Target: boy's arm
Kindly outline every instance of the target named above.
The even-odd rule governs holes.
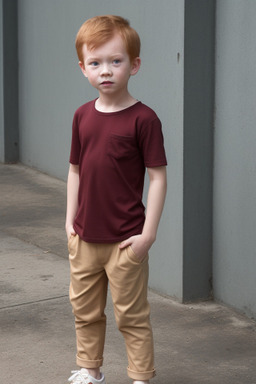
[[[67,183],[67,201],[66,222],[66,230],[67,236],[69,239],[70,235],[75,235],[75,232],[73,226],[74,220],[77,212],[78,206],[78,200],[79,178],[79,165],[76,165],[70,164]]]
[[[133,236],[124,241],[120,244],[120,248],[124,248],[130,245],[135,253],[139,260],[143,260],[143,259],[154,242],[156,238],[157,231],[163,208],[166,194],[167,186],[166,167],[164,166],[162,167],[148,168],[147,171],[148,171],[149,179],[150,180],[148,193],[147,204],[146,217],[142,233],[143,234],[139,235]]]

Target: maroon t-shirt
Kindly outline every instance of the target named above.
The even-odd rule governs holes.
[[[105,113],[95,110],[95,99],[81,106],[75,113],[73,121],[70,160],[71,164],[79,165],[80,178],[78,202],[78,210],[74,224],[75,231],[84,241],[95,243],[112,243],[121,241],[133,235],[141,234],[145,218],[145,208],[142,202],[145,168],[163,166],[167,164],[163,142],[161,123],[154,111],[140,102],[126,109],[117,112]]]

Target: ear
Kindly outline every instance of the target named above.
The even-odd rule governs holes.
[[[78,62],[80,69],[81,67],[81,70],[84,76],[87,77],[88,77],[86,71],[85,67],[83,62],[79,61],[79,64]]]
[[[141,61],[140,57],[136,57],[138,58],[135,58],[131,64],[131,68],[130,75],[132,76],[136,74],[137,74],[137,73],[139,70],[141,65]]]

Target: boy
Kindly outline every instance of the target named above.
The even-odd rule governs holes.
[[[82,370],[74,371],[69,381],[78,384],[105,384],[104,375],[99,371],[102,364],[106,324],[105,309],[108,283],[111,291],[117,325],[125,340],[129,364],[127,371],[134,384],[147,384],[155,374],[153,355],[153,340],[149,317],[150,313],[147,297],[148,265],[148,251],[155,240],[166,192],[166,160],[160,121],[152,110],[132,97],[128,91],[128,79],[137,73],[140,67],[140,39],[135,30],[130,27],[129,22],[118,16],[98,16],[84,22],[76,36],[76,46],[81,70],[91,85],[99,91],[99,98],[83,105],[75,113],[73,123],[69,173],[67,187],[67,205],[66,228],[68,240],[71,273],[70,298],[75,318],[77,345],[77,364]],[[150,182],[148,195],[146,219],[142,201],[145,167],[147,167]]]

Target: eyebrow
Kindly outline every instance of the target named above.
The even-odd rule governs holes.
[[[89,56],[85,61],[86,63],[96,61],[100,61],[101,59],[100,57],[92,56],[91,57]],[[116,53],[112,55],[110,55],[111,60],[112,59],[118,57],[122,57],[123,55],[123,53],[119,52]]]
[[[93,57],[88,57],[85,61],[85,62],[98,61],[99,61],[99,58]]]

